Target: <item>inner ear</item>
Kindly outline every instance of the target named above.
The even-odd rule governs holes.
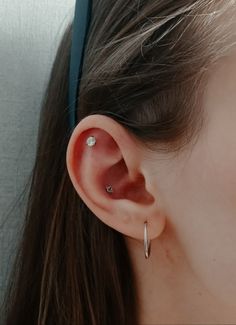
[[[154,198],[146,189],[145,183],[145,179],[143,175],[139,173],[134,179],[130,179],[127,167],[123,158],[115,164],[114,164],[104,172],[104,173],[102,178],[107,182],[103,185],[106,186],[111,185],[113,190],[112,195],[113,199],[125,199],[133,201],[138,203],[149,204],[154,202]]]

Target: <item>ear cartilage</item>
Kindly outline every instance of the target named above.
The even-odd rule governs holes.
[[[89,136],[86,141],[86,144],[90,147],[94,146],[96,143],[96,138],[93,136]],[[109,193],[113,193],[113,189],[111,185],[107,185],[109,186],[106,186],[106,191]]]

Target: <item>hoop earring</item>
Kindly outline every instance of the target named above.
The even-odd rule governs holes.
[[[151,241],[149,240],[148,239],[147,226],[147,222],[148,221],[144,222],[144,254],[146,259],[149,258],[150,254],[150,245]]]

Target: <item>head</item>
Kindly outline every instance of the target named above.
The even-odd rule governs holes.
[[[149,239],[156,243],[166,234],[169,239],[174,236],[194,270],[214,295],[221,295],[225,303],[232,303],[232,298],[236,293],[236,286],[228,286],[226,279],[236,271],[236,259],[234,255],[236,220],[234,216],[236,209],[235,197],[236,177],[234,166],[236,161],[234,134],[234,98],[233,80],[236,74],[235,56],[232,60],[236,36],[234,2],[198,0],[133,1],[128,4],[123,0],[95,0],[93,4],[92,18],[85,52],[77,111],[78,123],[71,135],[68,120],[68,91],[69,59],[71,40],[71,24],[66,30],[57,53],[43,103],[40,119],[37,150],[28,200],[24,229],[6,301],[8,324],[26,323],[55,324],[138,324],[136,271],[132,259],[132,249],[138,246],[139,258],[145,262],[143,251],[143,225],[147,220]],[[86,146],[86,138],[93,134],[98,141],[93,148]],[[110,183],[115,191],[110,195],[104,188]]]

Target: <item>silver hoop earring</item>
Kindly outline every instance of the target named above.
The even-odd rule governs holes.
[[[94,136],[90,136],[88,137],[86,142],[89,147],[91,147],[95,145],[96,143],[96,138]]]
[[[150,255],[150,240],[148,240],[147,225],[147,220],[144,224],[144,253],[146,260]]]

